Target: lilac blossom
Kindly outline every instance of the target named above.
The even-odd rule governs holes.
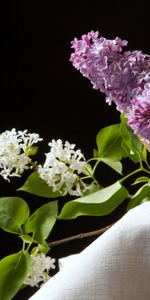
[[[142,95],[145,84],[149,82],[150,84],[150,56],[144,54],[140,51],[124,51],[123,53],[122,47],[127,46],[127,40],[121,40],[118,36],[114,40],[110,40],[103,37],[98,37],[99,33],[92,31],[87,34],[88,35],[83,35],[79,41],[76,37],[71,43],[74,51],[71,55],[70,60],[75,68],[80,71],[82,75],[90,80],[92,84],[94,89],[100,90],[102,92],[106,94],[106,100],[110,105],[113,100],[116,104],[117,108],[121,113],[125,113],[128,109],[131,104],[132,99],[138,97],[136,96]]]
[[[29,156],[33,145],[42,140],[43,139],[39,137],[39,134],[33,133],[28,133],[27,130],[22,131],[18,131],[14,128],[11,130],[7,130],[4,132],[0,134],[0,175],[6,180],[10,181],[10,177],[14,177],[15,176],[20,177],[22,173],[26,170],[30,168],[32,168],[32,161],[30,157]]]
[[[46,158],[45,162],[43,166],[39,165],[38,170],[39,176],[52,188],[54,192],[59,191],[61,194],[62,192],[77,196],[82,196],[88,188],[84,182],[80,179],[79,175],[83,172],[85,165],[85,159],[83,154],[82,154],[80,149],[74,150],[76,144],[70,144],[67,140],[64,144],[61,139],[56,140],[52,140],[49,144],[51,150],[46,154]]]
[[[141,140],[146,141],[149,145],[150,143],[150,83],[146,84],[142,94],[136,97],[131,101],[131,105],[126,115],[128,120],[128,124],[133,130],[141,139]]]
[[[30,256],[31,260],[31,265],[29,271],[28,277],[26,279],[24,283],[26,285],[30,285],[31,287],[36,286],[38,287],[42,282],[46,283],[45,282],[50,279],[49,273],[50,269],[55,269],[55,259],[45,255],[46,254],[42,253],[37,255],[32,255]]]

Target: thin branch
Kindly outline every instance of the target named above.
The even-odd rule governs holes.
[[[113,224],[111,224],[103,228],[101,228],[97,230],[90,232],[77,234],[77,235],[72,236],[59,240],[53,241],[55,242],[50,242],[49,245],[51,247],[55,246],[68,242],[73,241],[71,240],[82,239],[88,237],[94,236],[96,235],[100,235],[109,229]]]

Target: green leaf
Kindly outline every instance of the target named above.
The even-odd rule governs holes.
[[[29,270],[30,264],[30,257],[28,253],[24,251],[20,251],[19,253],[12,254],[8,256],[7,256],[0,261],[0,299],[3,300],[11,300],[17,293],[21,287],[27,276]]]
[[[147,162],[147,148],[144,146],[142,154],[143,161]]]
[[[0,198],[0,226],[3,230],[14,233],[21,233],[21,225],[23,225],[26,221],[29,215],[29,208],[27,204],[22,198],[16,197],[2,197],[4,198]]]
[[[104,128],[99,132],[96,138],[96,140],[98,148],[98,153],[100,158],[104,158],[111,161],[112,162],[120,161],[124,155],[124,151],[122,147],[121,148],[122,137],[120,133],[120,124],[116,124]]]
[[[58,208],[57,201],[53,201],[43,205],[39,208],[30,216],[25,225],[25,232],[27,233],[31,233],[31,231],[34,235],[34,239],[39,242],[37,243],[43,244],[45,239],[48,237],[56,221],[56,219],[58,212]]]
[[[98,152],[94,147],[93,152],[93,156],[94,158],[98,158],[99,156]]]
[[[120,124],[116,124],[104,128],[99,132],[96,139],[98,148],[98,154],[101,160],[102,161],[114,170],[120,174],[122,174],[122,165],[120,162],[120,161],[124,156],[125,158],[125,153],[123,148],[121,146],[122,141],[122,137],[120,133]]]
[[[121,144],[121,145],[125,152],[128,158],[129,156],[130,160],[131,160],[135,163],[139,163],[140,159],[139,161],[139,156],[137,154],[135,150],[134,151],[129,148],[131,148],[129,144],[128,146],[127,143],[123,140]]]
[[[130,200],[127,207],[127,211],[137,206],[138,205],[142,204],[143,202],[150,201],[150,184],[146,184],[142,186],[134,195]]]
[[[122,175],[122,163],[118,161],[114,162],[106,158],[102,158],[101,161],[103,162],[113,169],[118,173]]]
[[[44,180],[39,177],[38,172],[33,172],[27,179],[23,186],[22,186],[17,190],[20,191],[24,191],[38,196],[50,198],[55,198],[59,196],[61,196],[63,195],[58,192],[53,192],[51,187],[49,186],[48,185]]]
[[[89,188],[85,191],[84,196],[87,195],[88,195],[97,191],[100,190],[100,187],[97,183],[93,182],[87,187]]]
[[[59,216],[58,215],[58,219],[73,219],[79,216],[102,216],[110,214],[112,211],[124,201],[128,194],[128,192],[117,180],[117,182],[109,186],[89,195],[67,202],[62,209]]]
[[[38,244],[38,248],[40,252],[47,254],[49,252],[50,248],[47,242],[45,240],[42,244]]]
[[[29,244],[33,243],[37,243],[32,237],[28,235],[23,234],[19,236],[21,237],[20,238],[26,243],[30,243]]]
[[[83,174],[84,174],[88,176],[91,176],[89,175],[93,174],[93,170],[91,165],[88,163],[86,163],[83,170]]]
[[[123,140],[121,146],[122,144],[122,149],[123,147],[126,154],[133,162],[137,163],[140,161],[139,156],[140,156],[142,160],[144,155],[145,158],[145,152],[143,144],[142,144],[137,135],[134,134],[132,129],[127,125],[127,120],[122,114],[121,117],[121,123],[120,130],[122,137]]]
[[[40,251],[40,253],[44,253],[47,254],[49,252],[50,248],[49,244],[45,241],[44,241],[42,245],[40,244],[36,245],[38,246],[33,247],[31,251],[31,255],[37,255]]]
[[[138,178],[134,181],[135,182],[131,184],[133,185],[145,182],[150,182],[150,177],[144,176],[142,176]]]

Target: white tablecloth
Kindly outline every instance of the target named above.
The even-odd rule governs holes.
[[[146,202],[131,210],[126,214],[108,230],[83,251],[79,254],[74,256],[68,261],[64,259],[65,266],[53,277],[36,292],[29,300],[100,300],[150,300],[150,202]]]

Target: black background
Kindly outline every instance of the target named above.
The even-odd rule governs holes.
[[[47,144],[52,138],[66,140],[76,144],[88,158],[92,157],[92,151],[95,146],[96,135],[102,127],[119,122],[119,115],[114,106],[109,107],[105,102],[105,96],[99,92],[92,89],[91,83],[73,68],[69,60],[71,52],[71,41],[76,37],[80,38],[81,35],[92,30],[98,30],[101,36],[112,39],[117,36],[128,41],[127,50],[141,50],[145,53],[149,53],[150,36],[149,31],[149,14],[147,2],[137,3],[132,2],[118,1],[105,1],[73,2],[63,1],[59,2],[45,1],[13,1],[2,10],[4,17],[3,27],[4,39],[1,46],[3,51],[2,60],[4,67],[2,74],[3,79],[1,93],[1,116],[0,120],[1,132],[14,127],[18,130],[28,129],[29,132],[37,132],[45,139],[41,144],[39,159],[43,160],[43,153],[48,151]],[[52,233],[50,240],[54,240],[78,233],[100,228],[119,218],[124,211],[124,206],[120,206],[111,216],[100,218],[79,218],[73,221],[59,221]],[[53,248],[50,255],[57,258],[81,251],[96,237],[88,239],[69,243]],[[20,242],[17,238],[0,231],[2,244],[1,243],[0,256],[2,257],[19,250]],[[0,179],[2,196],[14,195],[14,188],[21,186],[21,179],[15,179],[9,184]],[[100,175],[106,185],[111,183],[116,175],[105,168],[101,168]],[[23,195],[29,203],[32,211],[44,201],[36,197]],[[26,299],[33,294],[35,290],[29,288],[19,293],[14,299]]]

